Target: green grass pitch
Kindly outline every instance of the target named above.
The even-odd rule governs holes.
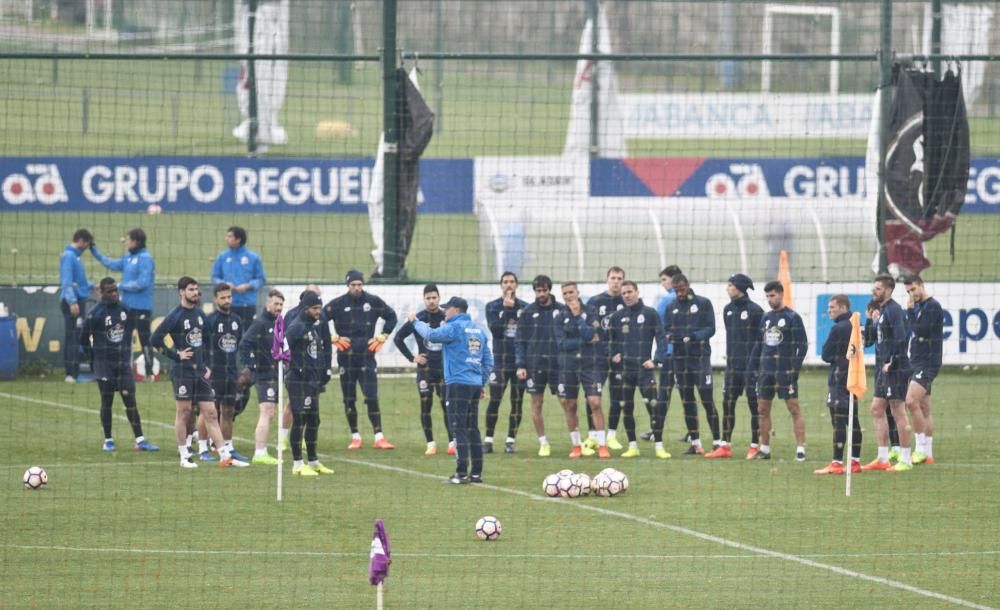
[[[120,402],[115,407],[116,453],[102,453],[95,385],[68,386],[60,381],[27,379],[1,385],[0,470],[4,486],[0,498],[0,607],[174,607],[208,603],[230,607],[374,606],[374,591],[365,578],[373,519],[384,518],[392,541],[393,565],[385,590],[387,607],[740,607],[827,608],[862,607],[938,608],[965,602],[985,607],[1000,605],[995,576],[1000,572],[1000,486],[993,433],[1000,423],[987,398],[995,382],[991,371],[948,370],[935,385],[937,464],[904,474],[855,475],[850,499],[844,496],[844,478],[821,478],[810,474],[830,458],[830,425],[825,406],[825,373],[815,369],[802,375],[802,393],[809,437],[809,461],[796,464],[787,412],[776,403],[774,460],[769,463],[737,459],[721,462],[681,456],[681,416],[676,394],[668,418],[667,446],[675,458],[659,462],[645,442],[639,459],[567,460],[569,444],[556,401],[547,397],[545,414],[554,457],[539,458],[529,417],[523,422],[516,455],[488,455],[483,486],[442,486],[441,481],[454,467],[448,456],[424,457],[413,379],[383,379],[381,389],[385,428],[397,450],[350,453],[337,382],[322,398],[321,453],[337,474],[310,481],[292,477],[287,466],[283,502],[276,502],[274,468],[180,470],[172,438],[173,406],[169,383],[140,384],[138,394],[147,436],[164,448],[159,454],[133,453]],[[541,478],[564,467],[593,474],[609,464],[629,475],[632,488],[621,498],[542,499]],[[499,541],[484,544],[473,536],[473,523],[485,514],[497,515],[505,528]],[[49,472],[50,484],[37,493],[21,489],[20,474],[30,465],[42,465]],[[237,419],[237,448],[249,454],[257,407]],[[739,458],[748,443],[748,416],[741,400],[734,439]],[[435,426],[439,441],[445,436],[436,405]],[[497,432],[506,433],[506,403]],[[370,428],[361,414],[362,429],[370,446]],[[863,457],[873,456],[870,432]],[[870,429],[866,405],[860,419]],[[639,413],[640,430],[649,421]]]

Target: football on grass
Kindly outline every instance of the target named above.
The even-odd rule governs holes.
[[[23,482],[26,489],[33,490],[37,490],[47,484],[48,480],[47,473],[43,468],[36,466],[32,466],[26,470],[23,476]]]
[[[498,519],[493,516],[484,516],[479,519],[476,524],[475,529],[476,536],[481,540],[490,541],[498,539],[502,531],[502,526]]]

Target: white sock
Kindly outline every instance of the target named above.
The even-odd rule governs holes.
[[[310,467],[315,467],[319,465],[319,461],[317,460],[309,460],[308,464],[309,464]]]
[[[361,440],[361,434],[359,433],[352,433],[352,440]]]
[[[448,447],[451,448],[456,448],[457,446],[457,442],[454,440],[450,440],[448,444]]]
[[[916,451],[923,453],[924,449],[926,435],[922,433],[915,433],[915,447]]]
[[[933,440],[932,436],[925,436],[924,451],[925,455],[929,457],[933,457],[933,450],[932,446]]]
[[[752,448],[759,448],[759,444],[757,443],[751,443],[750,446]]]
[[[805,447],[803,446],[797,446],[796,448],[796,452],[799,453],[799,452],[804,453],[805,453]]]
[[[178,450],[179,454],[182,459],[187,459],[191,457],[191,454],[188,449],[187,445],[179,445]]]
[[[192,444],[193,436],[195,435],[190,434],[186,436],[186,446],[190,446]]]
[[[374,439],[376,442],[382,440],[384,437],[383,433],[379,432],[375,433]]]
[[[539,443],[541,445],[547,445],[549,444],[546,436],[543,435],[538,437]]]
[[[588,437],[589,439],[596,440],[596,436],[597,432],[593,430],[588,430]]]
[[[220,450],[220,456],[221,460],[226,460],[230,458],[231,457],[230,453],[230,449],[223,445],[223,446]]]
[[[509,436],[507,436],[505,442],[508,443],[515,443],[515,439]]]
[[[595,440],[600,447],[606,445],[605,432],[601,430],[593,432]]]
[[[889,460],[888,453],[889,455],[889,448],[880,446],[877,449],[877,458],[879,462],[888,462]]]
[[[898,453],[897,454],[901,452],[901,447],[899,446],[892,446],[891,449],[891,451]]]
[[[629,448],[632,449],[636,449],[638,448],[638,444],[637,441],[630,441],[629,444]]]
[[[770,446],[767,444],[761,444],[759,448],[761,453],[769,454],[770,452]]]
[[[607,433],[607,438],[608,440],[613,439],[616,437],[616,430],[608,430]]]
[[[234,449],[232,440],[231,439],[229,440],[225,440],[224,443],[225,447],[230,451],[234,451],[232,450]]]
[[[284,441],[288,440],[290,436],[290,429],[283,428],[279,428],[279,440]]]
[[[427,442],[427,448],[436,448],[436,442],[434,441],[429,441],[431,442]]]
[[[715,448],[723,445],[725,444],[721,441],[717,440],[713,440],[713,448]]]
[[[700,448],[702,447],[702,444],[700,439],[696,439],[691,441],[692,446]]]
[[[264,448],[255,450],[255,457],[258,456],[263,456],[267,455],[267,449],[266,447]]]
[[[302,460],[293,460],[293,468],[300,468],[304,465]]]
[[[572,446],[577,446],[581,445],[581,432],[577,431],[570,432],[571,442]]]
[[[664,449],[663,444],[662,442],[656,442],[655,445],[655,449],[658,450]]]
[[[911,451],[910,447],[904,447],[901,451],[900,459],[903,463],[908,464],[912,464]]]
[[[137,437],[136,438],[136,444],[142,443],[145,439],[145,437],[141,435]]]
[[[199,440],[198,443],[199,453],[203,453],[208,452],[208,441],[206,440]]]
[[[484,437],[483,442],[487,444],[492,444],[494,440],[492,436],[486,436],[488,437]]]

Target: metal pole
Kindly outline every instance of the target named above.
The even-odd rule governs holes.
[[[599,90],[600,92],[598,73],[599,61],[593,60],[590,67],[591,102],[590,107],[590,155],[595,158],[600,152],[599,129],[600,131],[599,118],[600,107],[599,100]],[[600,9],[599,0],[588,0],[588,7],[589,18],[592,24],[591,53],[599,53],[599,15]]]
[[[891,94],[893,60],[892,39],[892,0],[882,0],[879,59],[880,71],[880,128],[877,213],[876,219],[879,247],[879,272],[885,272],[888,266],[885,244],[885,213],[884,209],[886,164],[892,99]]]
[[[443,106],[443,96],[444,90],[443,81],[444,77],[443,68],[443,61],[439,58],[434,61],[434,75],[436,96],[435,99],[435,115],[434,132],[439,133],[444,133]],[[443,51],[443,31],[444,27],[443,20],[443,0],[436,0],[434,7],[435,15],[435,33],[434,44],[435,50],[439,53]]]
[[[384,44],[382,60],[383,70],[383,106],[384,140],[385,144],[384,157],[383,191],[384,195],[383,240],[383,277],[388,278],[398,278],[401,270],[400,253],[398,247],[398,166],[397,94],[397,56],[396,23],[397,17],[396,0],[383,0],[383,40]]]
[[[249,156],[256,156],[257,152],[258,118],[258,105],[255,60],[250,58],[247,62],[247,82],[249,98],[249,128],[247,146]],[[248,54],[252,56],[255,54],[255,46],[254,42],[256,15],[258,0],[249,0],[247,20],[248,34]]]
[[[942,0],[932,0],[931,7],[932,18],[931,33],[931,54],[938,56],[941,54],[942,23]],[[938,78],[942,78],[942,66],[940,57],[935,57],[932,61],[932,67],[933,71]]]

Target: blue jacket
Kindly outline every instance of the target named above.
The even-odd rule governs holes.
[[[80,258],[83,252],[69,243],[60,257],[60,299],[71,305],[80,301],[85,301],[93,287],[87,279],[84,266]]]
[[[102,254],[95,245],[90,249],[95,258],[108,269],[122,272],[122,280],[118,284],[121,294],[121,300],[129,309],[152,311],[153,305],[153,291],[155,280],[155,264],[153,258],[146,248],[142,248],[134,252],[129,251],[120,258],[113,259]]]
[[[242,294],[233,291],[233,306],[242,307],[257,306],[257,291],[265,285],[266,278],[259,255],[243,246],[233,249],[228,249],[220,253],[214,262],[211,273],[212,285],[227,282],[235,286],[243,284],[249,284],[251,288]]]
[[[779,371],[796,373],[800,370],[808,348],[808,341],[804,325],[799,314],[784,306],[782,309],[768,311],[762,316],[759,328],[757,342],[754,346],[750,359],[752,370],[772,372]]]
[[[835,323],[829,334],[822,351],[822,361],[829,363],[828,386],[840,388],[845,388],[847,384],[848,368],[849,362],[846,356],[851,337],[852,327],[850,320],[851,312],[847,312],[836,318]]]
[[[932,296],[922,302],[914,304],[912,309],[907,310],[907,319],[910,329],[910,338],[909,351],[911,364],[915,368],[940,369],[942,364],[943,320],[943,311],[939,302]]]
[[[885,364],[889,364],[889,371],[904,371],[910,368],[907,350],[907,345],[909,334],[906,323],[906,318],[901,306],[891,299],[884,304],[880,306],[878,322],[876,325],[870,317],[866,322],[864,342],[866,347],[875,344],[876,348],[876,360],[877,370],[881,370]]]
[[[560,371],[577,372],[581,370],[600,370],[601,365],[607,369],[607,353],[606,334],[597,311],[589,305],[582,305],[579,315],[574,316],[568,306],[564,307],[555,319],[554,330],[556,344],[559,349],[559,358],[558,363]]]
[[[487,382],[494,363],[489,343],[489,333],[474,323],[466,312],[455,316],[437,328],[432,328],[425,322],[417,320],[413,324],[414,328],[424,339],[443,344],[444,360],[444,373],[446,385],[456,384],[461,385],[484,386]]]

